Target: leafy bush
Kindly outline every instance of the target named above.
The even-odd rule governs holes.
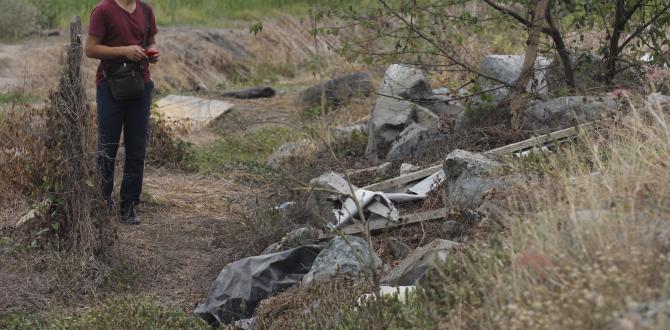
[[[32,5],[23,0],[0,0],[0,39],[14,39],[28,34],[34,31],[37,25],[37,18],[38,12],[36,8]]]

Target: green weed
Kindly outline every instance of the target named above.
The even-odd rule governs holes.
[[[293,142],[306,137],[305,134],[296,130],[287,128],[275,128],[260,129],[252,132],[244,132],[225,135],[220,139],[214,143],[195,152],[195,165],[203,172],[208,173],[239,169],[246,169],[255,172],[272,172],[264,167],[266,158],[273,152],[275,148],[287,143]]]

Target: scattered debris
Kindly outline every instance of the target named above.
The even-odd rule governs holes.
[[[317,246],[304,246],[277,253],[252,257],[240,260],[225,266],[213,284],[208,295],[206,302],[198,305],[194,312],[212,325],[219,323],[226,325],[241,319],[245,319],[251,317],[260,302],[274,294],[282,292],[299,283],[310,269],[322,248]]]
[[[327,280],[339,274],[344,274],[356,277],[360,277],[362,273],[366,272],[366,268],[372,266],[376,268],[381,267],[382,263],[381,259],[370,249],[366,241],[360,237],[352,236],[337,236],[328,243],[319,254],[314,261],[312,268],[303,279],[303,285],[309,285],[316,281]]]
[[[406,303],[410,294],[411,294],[416,290],[416,286],[400,286],[396,287],[388,286],[380,286],[378,293],[378,295],[372,294],[366,294],[360,297],[357,301],[357,305],[361,306],[365,303],[371,300],[375,300],[377,296],[382,297],[392,297],[398,299],[398,301],[402,303]]]
[[[307,199],[307,208],[313,217],[327,223],[338,223],[333,210],[341,208],[341,196],[350,196],[353,188],[355,192],[358,188],[354,186],[350,187],[346,179],[341,175],[334,172],[327,172],[318,177],[311,180],[310,185],[311,191]]]
[[[377,176],[381,175],[385,175],[392,167],[392,163],[388,162],[384,163],[381,163],[383,164],[376,166],[367,168],[355,170],[351,170],[347,171],[347,175],[351,176],[366,175]]]
[[[401,215],[398,221],[392,221],[384,219],[372,220],[368,221],[367,227],[360,223],[358,223],[342,228],[341,233],[349,235],[358,234],[366,232],[369,228],[370,232],[375,232],[388,229],[431,220],[441,219],[445,218],[447,211],[446,207],[441,209],[406,215]]]
[[[223,93],[222,96],[235,98],[242,99],[270,98],[276,96],[276,92],[273,88],[265,86],[267,87],[257,87],[238,91],[228,92]]]
[[[314,86],[302,92],[300,96],[302,108],[307,111],[321,107],[323,98],[325,97],[325,103],[328,110],[334,110],[347,103],[352,99],[356,97],[367,97],[374,93],[374,87],[370,75],[366,73],[356,73],[341,77],[328,81],[321,85]]]
[[[388,274],[381,279],[382,283],[393,286],[408,285],[415,285],[429,272],[432,267],[445,263],[452,250],[461,246],[460,244],[446,240],[436,239],[427,245],[419,248],[411,253],[397,266]]]
[[[168,121],[192,125],[193,130],[204,127],[232,109],[235,105],[228,102],[216,100],[210,100],[196,97],[173,95],[169,95],[157,101],[157,112]]]

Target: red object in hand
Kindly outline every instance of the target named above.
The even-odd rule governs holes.
[[[150,49],[145,51],[145,55],[150,58],[156,57],[160,55],[160,52],[158,50]]]

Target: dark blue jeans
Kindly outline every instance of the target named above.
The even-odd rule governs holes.
[[[145,85],[145,93],[142,99],[127,101],[117,101],[113,97],[109,86],[105,83],[98,87],[96,96],[97,108],[97,117],[99,136],[97,163],[97,167],[99,175],[99,187],[103,198],[112,206],[112,193],[114,186],[114,174],[116,158],[122,131],[124,135],[125,153],[124,170],[120,193],[122,208],[139,203],[142,188],[151,101],[154,86],[152,81]]]

